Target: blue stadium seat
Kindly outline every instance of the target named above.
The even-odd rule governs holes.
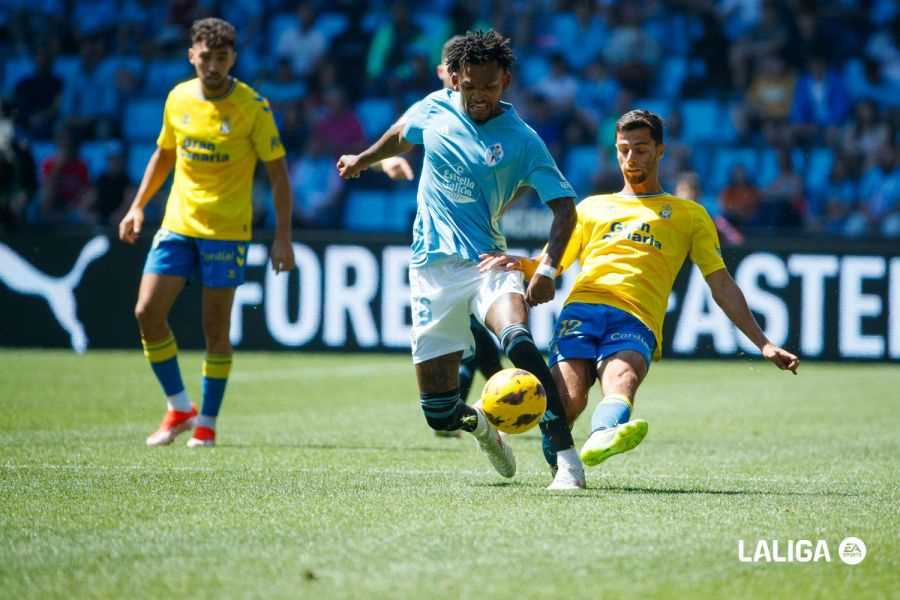
[[[597,147],[592,144],[570,148],[565,161],[564,174],[573,186],[580,197],[589,194],[593,175],[600,169],[600,156]]]
[[[127,163],[127,173],[130,180],[136,184],[141,181],[146,165],[156,148],[155,144],[132,144],[129,148]]]
[[[683,141],[689,144],[698,142],[719,140],[720,123],[723,119],[721,109],[715,100],[696,99],[683,102],[681,106],[683,129]]]
[[[137,99],[129,102],[125,109],[122,124],[122,129],[125,139],[129,141],[146,143],[155,141],[161,129],[164,102],[157,99]]]
[[[296,22],[296,17],[294,13],[281,13],[273,16],[270,21],[269,26],[269,34],[273,51],[278,45],[281,35],[287,30],[293,27]]]
[[[54,62],[53,69],[54,74],[63,79],[64,86],[68,86],[73,81],[77,78],[80,71],[80,58],[76,55],[63,55],[56,58]]]
[[[399,116],[392,100],[384,98],[371,98],[361,101],[356,107],[357,115],[361,122],[365,134],[368,139],[376,139],[381,136],[384,132]]]
[[[672,100],[680,95],[683,83],[687,75],[688,64],[686,58],[682,56],[673,56],[664,60],[658,74],[656,89],[656,95],[667,100]]]
[[[336,37],[345,31],[349,24],[347,16],[341,13],[333,12],[327,12],[319,16],[315,23],[315,28],[321,32],[329,41]]]
[[[32,74],[34,70],[34,66],[32,62],[29,58],[23,58],[17,57],[7,59],[4,64],[3,73],[3,78],[2,95],[9,96],[14,92],[15,88],[19,81]]]
[[[41,176],[41,167],[43,162],[48,158],[54,155],[56,151],[56,146],[54,142],[48,141],[35,141],[30,146],[30,147],[35,163],[36,170],[39,177]]]
[[[717,194],[728,182],[732,168],[736,165],[740,165],[744,167],[751,181],[756,183],[758,176],[757,168],[758,162],[756,151],[752,148],[726,148],[719,149],[715,156],[714,167],[709,179],[713,189],[706,191]]]
[[[351,191],[348,196],[344,213],[344,228],[355,231],[385,231],[387,227],[387,221],[386,217],[389,202],[392,198],[386,193],[379,191],[361,191]]]
[[[80,157],[84,160],[87,165],[91,180],[94,180],[105,172],[107,164],[108,157],[115,152],[121,152],[121,143],[115,140],[84,143],[80,149]]]
[[[415,189],[409,189],[386,194],[386,199],[385,230],[391,232],[403,233],[411,230],[411,226],[417,207],[417,195]]]
[[[548,61],[543,56],[531,55],[521,59],[518,71],[522,80],[523,87],[531,87],[537,84],[549,74],[550,68]]]
[[[659,98],[643,98],[635,101],[634,106],[636,108],[650,111],[660,116],[664,121],[671,113],[671,104],[667,100]]]
[[[163,98],[173,86],[192,77],[193,73],[191,66],[183,57],[177,59],[155,60],[150,62],[146,70],[143,87],[144,93],[148,95]]]
[[[808,160],[805,170],[805,181],[806,185],[809,190],[818,191],[823,190],[827,184],[833,164],[834,157],[831,149],[824,147],[813,149],[810,154]]]

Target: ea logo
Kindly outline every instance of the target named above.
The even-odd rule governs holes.
[[[488,166],[493,166],[501,162],[504,156],[504,151],[501,143],[490,145],[485,151],[485,161]]]
[[[867,553],[867,549],[865,544],[861,539],[854,537],[847,537],[840,542],[838,550],[838,554],[843,563],[850,565],[857,565],[863,561]]]

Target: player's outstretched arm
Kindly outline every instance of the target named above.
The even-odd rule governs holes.
[[[270,255],[272,266],[276,273],[291,271],[295,265],[294,253],[291,241],[292,233],[292,217],[293,203],[292,192],[285,158],[281,157],[264,163],[270,183],[275,206],[276,226],[275,237],[270,250]]]
[[[374,171],[378,171],[383,172],[386,176],[392,180],[400,180],[411,181],[414,177],[414,173],[412,167],[406,159],[399,156],[385,159],[372,165],[371,168]]]
[[[345,179],[356,178],[363,171],[382,160],[408,152],[414,145],[401,136],[405,125],[399,121],[393,125],[370,147],[358,155],[344,155],[339,158],[336,166],[341,177]]]
[[[796,375],[799,364],[799,358],[795,355],[772,343],[766,336],[759,326],[749,308],[742,292],[726,269],[721,269],[707,275],[706,279],[714,299],[733,323],[759,348],[765,358],[783,370],[789,370]]]
[[[534,275],[530,280],[526,294],[526,300],[531,307],[552,300],[555,294],[555,278],[560,267],[563,254],[568,244],[577,223],[577,213],[573,197],[564,197],[551,200],[547,204],[552,210],[554,216],[547,245],[541,262],[536,268]]]
[[[130,243],[134,243],[140,235],[144,219],[144,208],[158,191],[174,167],[176,159],[176,148],[166,148],[158,147],[149,160],[137,192],[131,206],[119,225],[119,236],[121,240]]]

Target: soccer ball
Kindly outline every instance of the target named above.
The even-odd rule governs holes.
[[[483,411],[490,422],[501,431],[512,434],[522,433],[529,430],[539,423],[546,409],[546,393],[538,378],[526,370],[511,368],[499,371],[488,380],[483,389],[480,402]]]

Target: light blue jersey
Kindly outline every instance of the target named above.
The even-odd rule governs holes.
[[[418,210],[414,225],[411,266],[416,268],[451,255],[477,262],[480,253],[506,250],[506,240],[499,227],[501,215],[523,186],[533,188],[543,202],[566,197],[576,197],[573,189],[560,172],[542,140],[518,115],[510,104],[502,103],[503,113],[482,124],[475,123],[462,109],[460,94],[447,88],[433,93],[411,107],[404,116],[403,137],[411,143],[424,146],[424,162],[418,190]]]

